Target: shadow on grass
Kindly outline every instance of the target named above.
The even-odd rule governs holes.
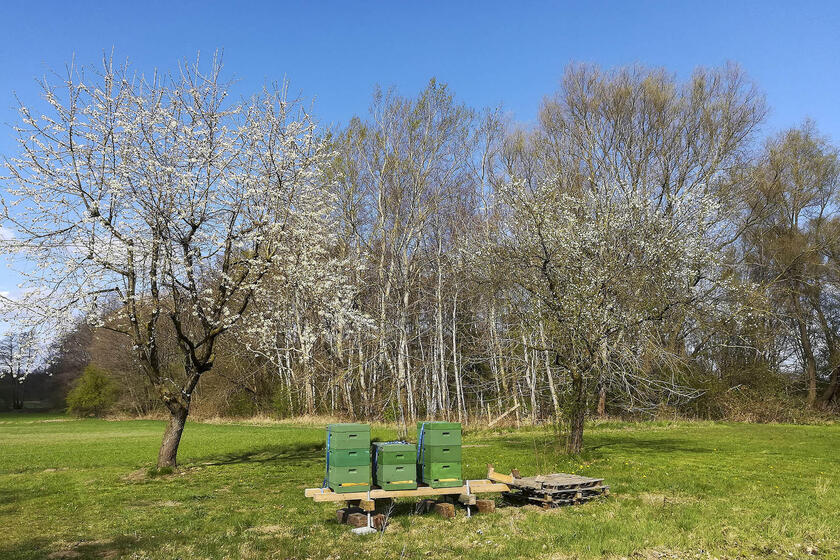
[[[657,438],[640,437],[636,434],[632,437],[624,437],[620,434],[599,434],[592,437],[589,445],[584,444],[584,450],[594,452],[608,448],[611,453],[619,451],[637,453],[650,453],[654,454],[665,453],[681,453],[704,454],[714,451],[709,447],[697,445],[696,439],[671,437]]]
[[[138,539],[132,536],[119,536],[113,539],[101,540],[81,541],[74,543],[56,543],[45,537],[40,537],[14,542],[0,547],[0,558],[5,560],[53,558],[57,559],[72,558],[77,560],[127,557],[140,548],[156,547],[158,543],[151,539]]]
[[[20,491],[0,489],[0,506],[6,506],[29,500],[50,496],[59,493],[55,490],[49,490],[45,488],[40,488],[36,490],[28,489],[25,491]],[[4,558],[1,554],[0,558]]]
[[[324,449],[323,444],[312,443],[310,444],[284,445],[273,445],[239,452],[216,455],[211,455],[196,459],[190,463],[206,466],[221,466],[241,464],[250,464],[281,463],[298,464],[302,462],[324,461]]]
[[[505,439],[492,442],[492,447],[480,453],[474,453],[472,458],[482,462],[490,462],[500,466],[515,457],[521,458],[535,453],[541,461],[584,460],[600,459],[609,456],[630,456],[651,458],[669,456],[696,456],[713,454],[712,446],[699,445],[696,439],[679,437],[673,435],[653,437],[637,433],[628,436],[620,434],[598,434],[584,435],[584,447],[581,455],[567,455],[565,451],[565,440],[562,436],[556,439],[547,438],[538,440],[518,439]],[[524,468],[521,462],[517,467]],[[548,474],[546,471],[538,474]]]

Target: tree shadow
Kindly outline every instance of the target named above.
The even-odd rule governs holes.
[[[84,541],[66,545],[62,548],[55,545],[53,541],[45,537],[38,537],[30,539],[16,541],[0,547],[0,558],[11,560],[19,558],[71,558],[78,560],[128,557],[131,553],[135,553],[141,547],[153,547],[158,545],[158,539],[140,538],[122,535],[111,539]]]
[[[50,496],[57,494],[59,492],[52,490],[48,490],[44,488],[40,488],[36,490],[28,489],[25,491],[20,491],[0,489],[0,507],[5,506],[9,506],[28,500]]]
[[[288,463],[298,464],[305,462],[324,461],[325,452],[323,444],[316,443],[308,444],[282,445],[273,445],[237,452],[204,456],[190,461],[191,465],[212,466],[221,466],[241,464]]]
[[[623,437],[619,434],[599,434],[591,439],[591,444],[583,446],[585,452],[619,451],[629,453],[682,453],[703,454],[712,453],[712,448],[696,444],[696,439],[692,438],[667,437],[661,438],[655,438],[635,437],[631,438]]]
[[[516,458],[523,460],[538,454],[541,461],[549,462],[568,460],[598,460],[610,457],[637,457],[648,461],[663,456],[696,456],[714,454],[713,446],[707,446],[693,438],[662,434],[651,436],[635,434],[630,437],[621,433],[611,434],[600,434],[596,433],[584,438],[584,446],[580,455],[566,455],[564,441],[560,440],[543,440],[536,442],[521,440],[505,440],[497,442],[493,452],[498,456],[494,457],[487,453],[477,453],[474,458],[484,462],[494,463],[497,467],[512,463],[523,471],[534,472],[525,464],[516,464]],[[550,474],[542,471],[536,474]],[[538,465],[532,465],[539,470]]]

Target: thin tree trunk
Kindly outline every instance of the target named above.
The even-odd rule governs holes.
[[[808,385],[808,392],[807,403],[809,407],[813,407],[816,400],[816,362],[809,336],[807,331],[807,327],[801,319],[797,319],[797,323],[800,336],[805,368],[806,377]]]
[[[597,412],[598,416],[602,418],[605,416],[606,394],[606,389],[605,385],[601,384],[599,391],[599,396],[597,408]]]
[[[804,320],[802,307],[798,294],[794,292],[792,299],[795,313],[795,318],[799,334],[804,363],[806,377],[808,385],[808,392],[807,403],[808,407],[813,407],[816,400],[816,362],[807,326]]]
[[[543,351],[545,359],[545,370],[552,400],[554,415],[555,419],[560,418],[560,408],[550,363],[549,351],[547,349]],[[542,347],[547,348],[546,339],[542,319],[539,324],[539,329]]]
[[[829,384],[826,388],[821,397],[822,402],[827,405],[840,394],[840,365],[837,365],[832,372]]]
[[[577,454],[581,452],[583,443],[583,435],[586,410],[586,402],[585,383],[582,374],[576,371],[572,371],[572,389],[571,402],[566,449],[569,454]]]

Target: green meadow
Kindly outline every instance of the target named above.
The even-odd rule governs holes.
[[[304,488],[319,486],[324,475],[324,425],[291,423],[188,423],[179,455],[181,468],[163,476],[152,471],[164,423],[144,420],[111,421],[26,414],[0,416],[0,559],[87,558],[177,559],[265,558],[558,558],[840,558],[840,425],[767,425],[694,422],[598,423],[588,426],[583,455],[567,457],[551,428],[464,430],[464,476],[484,478],[488,462],[504,473],[518,467],[523,475],[568,471],[606,479],[613,493],[608,498],[585,505],[548,510],[510,504],[498,496],[496,513],[468,518],[462,509],[453,521],[415,512],[415,501],[400,500],[385,533],[359,537],[335,522],[335,505],[314,503],[303,496]],[[374,425],[373,437],[393,440],[397,428]]]

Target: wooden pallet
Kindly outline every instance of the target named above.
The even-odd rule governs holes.
[[[359,500],[373,500],[387,498],[423,497],[443,495],[463,495],[467,496],[475,494],[509,492],[510,488],[506,484],[483,479],[469,480],[462,486],[443,488],[434,488],[422,485],[413,490],[384,490],[375,486],[368,492],[338,493],[334,492],[328,488],[309,488],[304,491],[305,496],[316,502],[335,502]]]
[[[583,503],[600,497],[609,495],[609,486],[603,484],[604,479],[585,477],[573,474],[559,473],[529,477],[521,477],[516,469],[509,475],[495,472],[492,465],[488,465],[488,479],[497,482],[507,484],[511,489],[512,495],[546,507],[550,507]]]

